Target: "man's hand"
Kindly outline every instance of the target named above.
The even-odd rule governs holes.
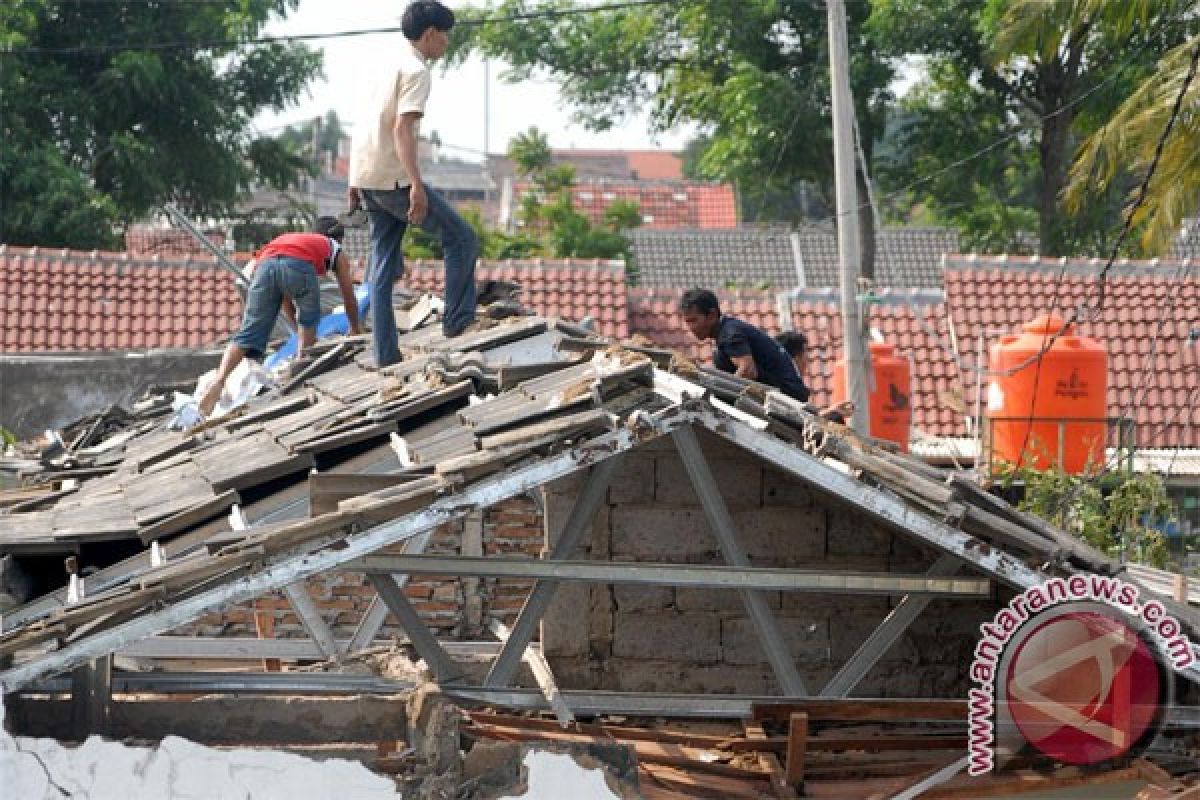
[[[348,190],[347,199],[350,212],[354,212],[362,207],[361,195],[359,189],[351,186]]]
[[[735,375],[749,380],[758,380],[758,374],[757,366],[754,361],[752,354],[747,354],[743,356],[731,356],[731,360],[735,366]]]
[[[414,183],[410,189],[409,200],[409,210],[407,216],[409,222],[416,225],[420,225],[425,218],[428,210],[428,199],[424,188],[421,183]]]

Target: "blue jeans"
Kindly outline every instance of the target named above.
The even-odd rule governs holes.
[[[392,292],[396,279],[403,275],[402,240],[408,224],[409,186],[391,190],[363,189],[361,194],[371,222],[371,243],[370,308],[376,366],[383,367],[399,361],[396,326],[392,302]],[[445,263],[443,334],[454,337],[474,321],[476,304],[475,265],[479,248],[477,236],[470,226],[438,192],[425,185],[429,211],[420,227],[441,239]]]
[[[274,256],[266,259],[256,265],[253,278],[247,295],[242,325],[231,340],[249,356],[256,359],[263,355],[281,308],[284,296],[290,297],[295,305],[297,326],[304,328],[316,328],[321,316],[319,279],[312,264],[301,259],[284,256]]]

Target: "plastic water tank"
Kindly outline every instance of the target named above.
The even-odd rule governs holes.
[[[990,421],[992,461],[1042,469],[1058,464],[1068,473],[1079,474],[1104,464],[1106,436],[1107,351],[1094,339],[1074,334],[1059,316],[1045,314],[1022,326],[1022,333],[1004,336],[990,348],[990,368],[998,374],[987,388],[987,415]],[[1012,374],[1002,374],[1024,364]]]
[[[869,384],[869,405],[870,433],[872,437],[893,442],[899,445],[902,451],[907,452],[909,444],[912,412],[911,395],[911,371],[909,361],[897,355],[891,343],[871,342],[869,346],[874,381]],[[848,399],[845,377],[845,359],[839,359],[834,365],[832,388],[833,404],[839,404]]]

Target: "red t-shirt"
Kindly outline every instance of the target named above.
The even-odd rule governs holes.
[[[274,256],[283,256],[301,259],[313,265],[317,275],[322,276],[333,266],[340,248],[334,240],[324,235],[313,233],[286,233],[275,238],[256,254],[256,260],[261,261]]]

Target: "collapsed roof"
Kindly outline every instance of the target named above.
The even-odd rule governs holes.
[[[1114,574],[1122,567],[1073,538],[987,494],[962,476],[944,474],[914,459],[878,447],[818,418],[776,391],[692,364],[668,352],[612,342],[565,321],[526,316],[485,321],[483,329],[449,341],[441,335],[427,296],[412,301],[398,316],[403,362],[376,371],[360,337],[323,343],[296,376],[230,417],[212,421],[186,435],[163,429],[165,409],[134,417],[125,430],[77,452],[80,483],[13,503],[0,518],[0,553],[70,554],[89,541],[125,541],[144,548],[164,541],[172,557],[163,564],[147,550],[89,577],[89,595],[69,602],[66,586],[4,616],[0,656],[17,655],[17,663],[0,675],[0,689],[18,689],[234,602],[288,587],[311,575],[338,568],[372,569],[369,558],[386,546],[408,543],[405,553],[417,553],[434,527],[582,469],[609,474],[621,454],[658,437],[671,436],[686,459],[696,452],[691,430],[705,430],[742,448],[986,577],[1018,590],[1076,570]],[[313,481],[309,510],[296,497],[271,520],[244,527],[225,521],[230,508],[253,498],[285,493],[277,479],[308,474],[325,457],[365,445],[386,447],[390,436],[398,459],[385,468],[386,480]],[[408,626],[430,664],[446,663],[435,640]],[[792,576],[762,573],[749,579],[772,585],[813,579],[794,570]],[[517,569],[527,577],[554,578],[553,565],[532,561]],[[1163,600],[1195,633],[1200,627],[1195,611]],[[601,572],[575,566],[569,577],[604,581]],[[463,574],[492,574],[488,566],[462,561]],[[701,458],[689,462],[699,489],[706,473]],[[376,581],[384,600],[395,600],[394,585]],[[715,586],[732,578],[714,573]],[[666,579],[685,577],[667,568]]]

